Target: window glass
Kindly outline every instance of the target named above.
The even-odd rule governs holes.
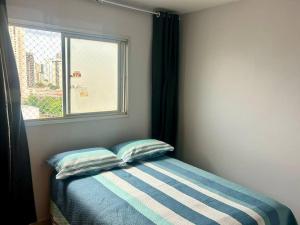
[[[114,43],[98,41],[71,38],[70,41],[70,99],[70,114],[83,113],[101,112],[114,111],[118,110],[118,44]]]
[[[63,116],[63,110],[62,101],[63,97],[62,80],[62,72],[61,33],[56,32],[45,31],[14,26],[9,26],[9,32],[11,37],[11,41],[15,56],[19,77],[21,93],[21,100],[23,116],[25,120],[32,119],[39,119],[61,117]]]
[[[82,116],[85,114],[112,114],[125,113],[126,95],[127,47],[127,40],[122,40],[110,39],[99,37],[92,37],[88,35],[77,35],[61,32],[56,32],[10,25],[9,30],[12,45],[19,75],[21,94],[21,105],[23,116],[25,120],[36,120],[62,118],[70,116]]]

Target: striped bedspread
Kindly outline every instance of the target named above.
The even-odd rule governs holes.
[[[59,225],[71,224],[76,225],[108,225],[117,224],[131,225],[156,224],[167,225],[174,224],[183,225],[188,224],[215,225],[297,225],[296,221],[291,211],[282,204],[221,178],[172,158],[163,157],[154,161],[140,162],[124,169],[119,169],[103,172],[95,176],[80,178],[72,178],[64,180],[56,180],[53,174],[51,192],[52,204],[51,208],[53,219]]]

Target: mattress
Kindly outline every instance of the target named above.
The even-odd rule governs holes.
[[[62,225],[105,225],[120,224],[129,225],[158,224],[165,225],[176,224],[181,225],[190,224],[213,225],[297,225],[296,220],[290,209],[276,201],[212,174],[175,159],[167,157],[162,157],[151,161],[140,161],[125,168],[106,171],[94,176],[71,178],[63,180],[56,180],[54,173],[51,179],[51,212],[53,224]]]

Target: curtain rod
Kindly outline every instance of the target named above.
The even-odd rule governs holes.
[[[98,3],[103,4],[107,4],[115,6],[124,8],[137,11],[145,13],[147,13],[155,15],[158,17],[160,16],[160,13],[158,12],[151,11],[144,9],[139,8],[127,5],[115,2],[107,0],[96,0]]]

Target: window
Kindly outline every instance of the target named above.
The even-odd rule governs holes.
[[[12,44],[15,55],[20,80],[22,112],[25,120],[35,120],[65,118],[80,116],[95,115],[103,115],[122,114],[126,112],[126,81],[127,59],[127,40],[113,39],[105,37],[96,37],[87,35],[59,32],[48,31],[11,25],[9,28]]]

